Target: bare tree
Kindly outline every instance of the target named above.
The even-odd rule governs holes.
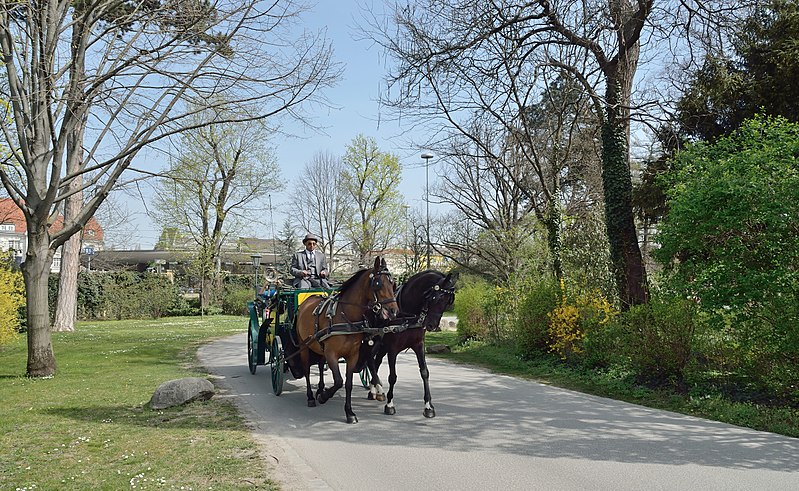
[[[340,177],[345,173],[346,167],[339,158],[329,153],[319,152],[313,156],[311,161],[305,165],[299,185],[294,191],[295,200],[299,200],[298,207],[299,219],[304,230],[318,234],[323,244],[331,266],[331,272],[336,272],[333,259],[348,243],[340,244],[339,241],[347,220],[353,209],[353,200],[345,185],[345,181]]]
[[[666,39],[682,26],[697,27],[713,15],[723,15],[731,9],[720,2],[659,2],[662,6],[655,15],[655,0],[607,0],[598,2],[576,3],[535,0],[527,2],[462,0],[439,1],[423,0],[411,3],[394,3],[388,23],[373,18],[371,37],[396,61],[396,69],[389,75],[385,103],[405,118],[415,114],[431,128],[452,128],[463,133],[464,122],[483,117],[516,124],[521,120],[517,109],[527,106],[525,100],[540,86],[543,74],[555,70],[579,82],[590,99],[601,135],[602,180],[608,241],[610,245],[612,264],[622,305],[626,307],[648,301],[647,279],[638,244],[631,202],[632,182],[629,161],[630,127],[633,110],[633,84],[640,59],[642,37],[647,40],[657,36]],[[687,12],[686,23],[675,12]],[[442,138],[441,130],[431,132],[434,138]]]
[[[131,210],[122,198],[122,194],[118,192],[112,192],[101,205],[95,213],[95,217],[97,221],[103,228],[103,241],[105,249],[131,249],[134,238],[140,235],[136,224],[133,222]]]
[[[11,102],[0,127],[13,153],[0,164],[0,180],[27,220],[29,249],[23,268],[28,306],[28,376],[49,376],[55,373],[56,363],[51,344],[47,298],[47,281],[54,252],[85,225],[143,148],[171,135],[194,128],[185,119],[199,110],[186,100],[217,101],[223,93],[225,103],[239,103],[243,110],[225,116],[215,124],[296,114],[301,104],[319,98],[319,89],[335,81],[338,75],[327,40],[310,32],[294,40],[288,30],[303,9],[293,1],[264,3],[253,0],[214,1],[182,0],[161,3],[118,0],[100,0],[89,3],[66,0],[39,1],[3,2],[0,8],[0,46],[4,59],[5,79],[0,96]],[[65,221],[63,229],[51,232],[49,224],[63,202],[81,190],[88,191],[79,210]],[[74,168],[65,166],[68,143],[85,120],[83,154]],[[70,187],[82,176],[83,182],[77,190]]]
[[[161,174],[155,198],[155,213],[158,223],[167,224],[193,240],[198,250],[197,265],[203,286],[200,293],[201,307],[206,308],[221,288],[221,249],[228,237],[254,222],[258,216],[257,209],[265,207],[265,199],[270,191],[277,189],[280,181],[280,173],[274,156],[268,144],[271,130],[260,120],[220,124],[213,121],[235,119],[230,113],[236,109],[217,106],[196,114],[186,120],[194,128],[180,134],[175,153],[179,156]]]
[[[534,207],[526,192],[518,185],[520,174],[528,167],[522,162],[513,168],[496,164],[491,157],[479,156],[467,150],[470,142],[466,141],[460,150],[453,148],[445,169],[439,177],[440,181],[435,193],[442,201],[454,206],[458,213],[451,217],[456,223],[464,220],[474,227],[446,228],[447,234],[439,234],[436,241],[451,258],[463,266],[468,267],[462,260],[468,258],[473,266],[475,258],[479,258],[479,263],[488,269],[484,272],[503,282],[519,269],[525,260],[523,252],[525,246],[535,234],[536,220],[532,212]],[[487,144],[488,138],[483,136],[482,141]],[[510,163],[513,157],[507,157]]]

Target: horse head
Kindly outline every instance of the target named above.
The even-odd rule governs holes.
[[[385,321],[395,319],[398,312],[398,305],[395,297],[394,286],[394,282],[392,279],[385,260],[378,257],[375,259],[374,266],[369,275],[370,287],[373,299],[369,302],[369,307],[376,319]]]
[[[437,277],[423,291],[423,305],[419,320],[427,331],[437,330],[443,313],[453,305],[455,293],[455,281],[452,273],[445,275],[436,271]]]

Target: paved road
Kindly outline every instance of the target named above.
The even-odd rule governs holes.
[[[249,420],[276,477],[287,490],[312,489],[357,490],[689,490],[799,490],[799,440],[595,397],[430,359],[431,389],[438,417],[426,420],[422,415],[421,383],[412,353],[401,355],[396,395],[397,415],[383,416],[381,403],[366,400],[364,389],[353,390],[353,408],[361,421],[355,425],[346,425],[343,410],[343,390],[324,406],[307,408],[304,380],[287,380],[281,397],[272,394],[269,366],[260,366],[255,376],[248,373],[246,355],[246,337],[244,333],[201,347],[200,358],[223,389],[222,397],[232,397]]]

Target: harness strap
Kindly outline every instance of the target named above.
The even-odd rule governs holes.
[[[368,321],[364,320],[356,323],[348,322],[333,324],[316,332],[314,336],[320,344],[330,337],[336,335],[343,335],[360,333],[364,333],[369,329],[369,325]]]

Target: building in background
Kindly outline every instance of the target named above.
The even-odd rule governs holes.
[[[0,250],[6,251],[12,248],[18,265],[24,261],[27,250],[27,225],[23,213],[10,198],[2,198],[0,202]],[[89,251],[94,252],[103,250],[103,229],[95,219],[92,217],[81,232],[81,251]],[[59,273],[61,265],[61,247],[55,253],[51,267],[51,272]],[[51,227],[51,231],[59,231],[63,226],[63,216],[59,215]]]

